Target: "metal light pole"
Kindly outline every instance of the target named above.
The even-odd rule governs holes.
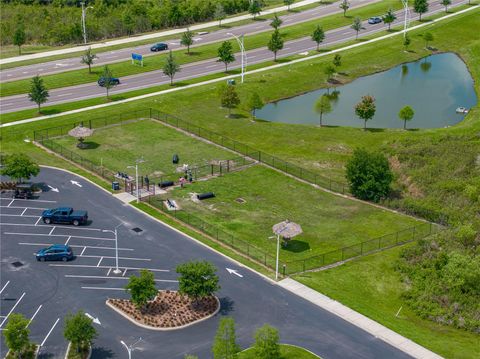
[[[91,6],[85,7],[85,2],[81,2],[82,12],[82,26],[83,32],[84,44],[87,44],[86,23],[86,13],[87,9],[94,8]]]
[[[137,203],[141,202],[140,201],[140,195],[138,183],[139,183],[138,178],[138,166],[141,162],[142,163],[146,161],[142,158],[135,160],[135,166],[127,166],[127,168],[135,168],[136,187],[136,191]]]
[[[280,234],[277,234],[277,242],[276,259],[276,263],[275,276],[275,280],[278,280],[278,276],[279,258],[280,240]]]
[[[118,274],[122,273],[121,272],[120,268],[119,270],[118,249],[118,241],[117,228],[124,224],[122,223],[121,223],[114,228],[114,231],[110,230],[103,230],[101,231],[105,233],[108,232],[113,233],[115,237],[115,247],[116,263],[116,267],[113,271],[113,273]]]
[[[244,46],[244,36],[243,34],[239,37],[232,33],[227,33],[227,35],[233,36],[236,40],[239,45],[241,52],[241,83],[245,82],[244,81],[244,77],[245,69],[247,65],[247,58]]]
[[[120,342],[127,350],[129,358],[130,359],[132,358],[131,354],[134,350],[135,349],[134,347],[136,344],[142,340],[141,336],[137,341],[129,346],[122,340]]]
[[[404,38],[405,38],[407,34],[407,30],[409,23],[409,18],[410,14],[408,4],[408,0],[402,0],[402,2],[404,9],[404,32]]]

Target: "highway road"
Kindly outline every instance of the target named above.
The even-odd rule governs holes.
[[[45,105],[49,105],[105,96],[105,90],[95,83],[80,85],[51,90],[49,100]],[[110,90],[111,95],[119,94],[125,92],[169,83],[170,79],[159,70],[122,78],[120,85]],[[175,81],[185,80],[224,71],[224,64],[217,62],[217,58],[184,65],[176,76]],[[36,107],[25,94],[6,97],[2,97],[0,113],[7,113]],[[280,58],[316,49],[316,44],[308,37],[285,42],[284,49],[280,51],[276,57]],[[322,47],[326,47],[349,40],[355,39],[356,35],[354,30],[347,26],[327,32]],[[259,48],[247,52],[248,64],[250,65],[274,59],[272,53],[266,48]],[[384,23],[370,25],[364,22],[364,29],[360,32],[359,37],[385,31]],[[438,1],[432,1],[429,11],[425,16],[444,11],[444,6]],[[403,10],[397,12],[397,19],[391,26],[403,25]],[[236,61],[230,65],[229,69],[240,67],[240,56],[236,53]],[[467,3],[467,0],[453,0],[452,7]],[[412,13],[411,20],[419,19],[417,15]],[[231,31],[236,34],[240,35],[237,29]]]
[[[64,72],[77,69],[85,69],[86,65],[80,63],[80,57],[77,56],[72,58],[46,62],[32,65],[17,67],[0,71],[0,82],[14,81],[25,78],[30,78],[36,75],[44,75]],[[228,40],[234,40],[230,34],[234,29],[235,34],[242,34],[249,35],[272,30],[270,24],[271,20],[265,21],[257,21],[253,23],[235,27],[223,29],[206,34],[196,35],[194,38],[194,44],[192,48],[210,43]],[[282,28],[341,12],[337,1],[335,3],[324,6],[319,6],[309,10],[288,14],[280,17],[283,21]],[[152,44],[120,49],[114,51],[102,52],[95,52],[99,58],[95,60],[95,66],[106,64],[131,60],[131,53],[140,54],[144,56],[153,56],[158,53],[149,51]],[[382,0],[352,0],[351,5],[351,9],[373,3]],[[184,47],[180,45],[180,38],[164,41],[169,45],[169,49],[174,50]]]
[[[39,358],[64,358],[67,343],[63,336],[65,314],[82,310],[99,320],[94,325],[99,335],[94,341],[92,359],[127,358],[127,353],[120,341],[131,344],[141,338],[132,357],[138,359],[182,359],[186,353],[197,355],[201,358],[210,358],[212,342],[220,319],[227,315],[235,318],[238,343],[244,348],[252,344],[255,329],[267,323],[279,329],[281,342],[303,346],[324,358],[335,359],[407,359],[407,355],[372,335],[271,282],[234,262],[124,204],[105,191],[77,176],[59,170],[44,168],[33,181],[41,184],[45,191],[34,200],[13,200],[6,194],[2,194],[1,203],[1,293],[2,304],[0,325],[2,329],[11,312],[23,313],[28,319],[33,318],[29,327],[31,340],[41,345]],[[130,275],[137,275],[140,269],[147,268],[153,271],[158,289],[178,289],[176,266],[190,260],[205,260],[214,264],[218,270],[221,288],[217,294],[221,303],[221,311],[214,317],[181,330],[167,331],[155,331],[138,327],[104,305],[107,298],[129,298],[124,288]],[[87,210],[92,223],[86,226],[46,225],[39,219],[43,208],[55,208],[62,204]],[[36,261],[32,253],[49,244],[67,242],[72,248],[77,258],[65,263]],[[112,272],[115,265],[115,241],[111,231],[116,225],[122,223],[118,231],[119,265],[123,274],[117,275]],[[0,349],[1,358],[8,351],[1,338]],[[228,273],[226,267],[237,271],[242,277]]]

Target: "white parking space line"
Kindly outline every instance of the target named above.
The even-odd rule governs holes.
[[[99,237],[80,236],[65,234],[44,234],[30,233],[10,232],[4,232],[4,234],[15,235],[36,236],[58,237],[70,237],[68,236],[75,238],[87,239],[98,240],[115,241],[115,239]]]
[[[81,289],[99,290],[118,290],[125,291],[125,288],[116,288],[100,287],[81,287]]]
[[[104,257],[106,259],[113,259],[117,257],[113,256],[108,256],[90,255],[82,255],[81,253],[80,257],[89,258],[101,258],[103,261]],[[118,257],[118,259],[128,260],[143,261],[150,261],[152,260],[148,258],[144,258],[126,257]]]
[[[66,264],[49,264],[49,266],[62,267],[83,268],[101,268],[105,269],[112,268],[112,266],[100,266],[98,267],[94,265],[86,265]],[[150,271],[159,272],[170,272],[170,270],[162,269],[145,268],[135,267],[128,267],[122,266],[119,268],[126,268],[130,270],[140,270],[145,269]]]
[[[29,215],[23,215],[28,208],[24,208],[26,209],[21,213],[23,214],[18,215],[14,214],[10,214],[0,213],[0,216],[16,217],[33,218],[41,218],[41,216]],[[16,225],[24,225],[19,223],[19,224]]]
[[[85,245],[80,255],[81,257],[85,251],[87,247]]]
[[[77,230],[94,231],[101,232],[102,230],[103,229],[93,228],[78,227],[62,226],[56,226],[56,227],[64,229],[73,230]],[[36,224],[27,224],[7,223],[0,223],[2,225],[9,225],[16,226],[18,225],[35,227],[38,223],[41,218],[40,216],[40,218]],[[41,225],[38,227],[43,227],[47,228],[54,227],[53,225]],[[27,208],[31,209],[31,206]],[[23,207],[18,207],[21,208],[25,208]],[[13,208],[15,207],[11,207],[9,208]]]
[[[20,302],[22,300],[26,293],[24,292],[22,295],[17,301],[10,311],[0,324],[0,327],[2,327],[5,322],[8,318],[10,314],[14,311],[16,307]]]
[[[60,319],[61,318],[57,318],[57,319],[44,339],[40,345],[41,348],[45,343],[51,333],[59,321]]]
[[[124,272],[122,273],[122,277],[124,277],[127,272],[128,268],[125,268]]]
[[[7,281],[5,285],[4,285],[0,291],[0,295],[8,285],[10,282],[11,281]]]
[[[56,227],[53,227],[49,233],[48,235],[50,236],[50,234],[51,236]]]
[[[107,275],[108,277],[110,273],[112,269],[113,268],[109,268],[108,273],[107,271]]]
[[[129,280],[129,278],[127,277],[118,277],[100,276],[96,276],[90,275],[92,276],[86,275],[65,275],[66,278],[81,278],[100,279],[114,279],[125,280]],[[178,283],[178,281],[176,280],[170,280],[154,279],[154,281],[159,282],[165,282]]]
[[[103,256],[102,256],[99,261],[96,267],[99,267],[103,259]]]
[[[27,325],[27,329],[28,327],[34,319],[35,317],[42,307],[42,305],[40,305],[31,318],[28,324]]]
[[[65,243],[65,245],[68,245],[69,240],[70,242],[71,236],[69,236]]]
[[[11,207],[10,206],[15,200],[16,199],[12,199],[10,203],[9,203],[7,207]],[[3,207],[3,206],[2,205],[2,207]]]
[[[0,206],[0,208],[13,208],[20,209],[27,208],[35,210],[46,210],[47,208],[30,207],[20,206],[11,206],[11,205],[15,200],[13,199],[11,203],[10,201],[10,204],[6,206]]]
[[[34,225],[37,226],[40,221],[42,217],[39,217],[37,221]]]
[[[22,217],[24,214],[28,209],[29,208],[25,208],[21,214]],[[35,217],[37,217],[36,215]],[[33,217],[33,216],[32,215],[32,217]]]
[[[70,245],[70,247],[77,248],[81,248],[98,249],[115,250],[115,247],[94,246],[75,245]],[[53,243],[37,243],[21,242],[17,244],[20,245],[39,246],[43,246],[47,247],[53,245]],[[134,251],[134,249],[130,248],[123,248],[119,247],[118,250],[127,251]]]

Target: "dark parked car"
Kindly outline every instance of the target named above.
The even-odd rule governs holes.
[[[98,85],[102,87],[104,87],[106,82],[106,78],[104,77],[100,77],[98,81]],[[110,80],[112,84],[116,85],[120,84],[120,80],[117,78],[113,78],[113,76]]]
[[[168,49],[168,45],[165,43],[158,43],[154,45],[149,49],[153,52],[161,51],[166,50]]]
[[[33,196],[33,187],[31,183],[23,183],[19,184],[16,184],[15,189],[13,196],[13,198],[24,199],[31,199]]]
[[[76,226],[86,223],[88,219],[88,215],[87,211],[79,210],[81,211],[75,211],[70,207],[60,208],[50,209],[43,211],[42,215],[42,219],[46,224],[55,223],[59,223],[72,224]]]
[[[66,261],[71,260],[74,256],[71,247],[61,244],[55,244],[47,248],[40,249],[35,255],[36,259],[39,261]]]
[[[372,17],[368,19],[368,23],[371,24],[375,24],[380,23],[382,22],[382,18],[380,17]]]

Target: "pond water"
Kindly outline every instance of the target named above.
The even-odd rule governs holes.
[[[367,128],[403,128],[403,121],[398,118],[398,111],[407,104],[415,110],[414,118],[407,124],[407,128],[437,128],[453,125],[463,120],[464,115],[456,113],[456,107],[470,108],[476,105],[477,101],[473,80],[464,62],[456,55],[452,53],[444,53],[430,56],[414,62],[401,65],[386,71],[357,79],[348,84],[329,89],[329,93],[334,95],[332,99],[332,112],[323,116],[323,125],[363,127],[363,121],[355,115],[354,107],[365,94],[375,96],[377,109],[374,118],[368,121]],[[302,95],[268,104],[256,113],[257,118],[275,122],[298,124],[319,124],[319,115],[314,112],[313,108],[316,101],[321,95],[327,93],[327,89],[320,89]]]

